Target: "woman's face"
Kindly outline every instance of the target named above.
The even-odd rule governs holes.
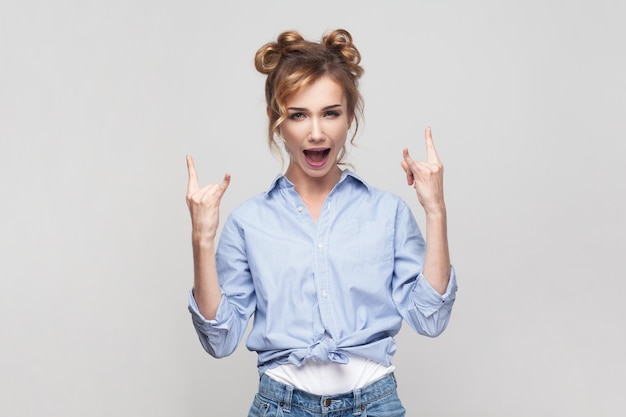
[[[337,156],[345,144],[352,116],[348,114],[346,99],[340,85],[329,77],[325,76],[288,97],[286,101],[287,117],[281,124],[279,130],[290,158],[287,174],[290,180],[329,179],[338,180]]]

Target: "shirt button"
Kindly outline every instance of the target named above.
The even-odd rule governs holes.
[[[302,212],[303,211],[303,207],[302,206],[298,206],[297,209],[298,212]]]
[[[320,249],[322,249],[326,246],[322,243],[318,243],[318,248]]]
[[[323,290],[322,292],[322,296],[323,298],[327,298],[328,296],[328,294],[326,290]]]

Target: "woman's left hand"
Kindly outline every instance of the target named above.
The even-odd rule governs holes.
[[[445,206],[443,188],[443,166],[439,158],[435,149],[431,133],[431,128],[426,128],[425,135],[427,158],[426,162],[413,160],[410,156],[407,148],[403,148],[403,158],[401,165],[406,174],[407,183],[414,186],[419,201],[427,214],[445,212]]]

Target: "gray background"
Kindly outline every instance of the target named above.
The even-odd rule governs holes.
[[[409,146],[414,156],[424,158],[423,129],[430,124],[445,170],[452,260],[458,271],[460,290],[450,326],[439,338],[429,340],[403,328],[395,361],[401,396],[411,416],[622,416],[626,369],[622,358],[626,347],[624,292],[624,151],[626,5],[619,1],[551,1],[285,2],[131,1],[2,1],[0,8],[0,338],[0,416],[245,416],[256,386],[255,354],[241,346],[233,356],[217,361],[203,352],[185,308],[192,277],[189,218],[184,201],[186,182],[185,154],[194,155],[202,182],[219,180],[226,170],[234,177],[223,203],[223,213],[265,188],[281,167],[266,148],[263,78],[251,64],[255,50],[285,29],[296,29],[316,41],[328,28],[348,28],[363,55],[366,119],[352,156],[358,171],[374,184],[408,199],[422,225],[424,220],[411,188],[405,186],[399,164],[402,147]]]

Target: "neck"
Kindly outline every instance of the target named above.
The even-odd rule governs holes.
[[[325,197],[340,180],[342,173],[341,169],[337,166],[324,177],[317,178],[306,175],[300,175],[295,171],[288,169],[285,175],[294,185],[296,190],[301,196],[315,197]]]

